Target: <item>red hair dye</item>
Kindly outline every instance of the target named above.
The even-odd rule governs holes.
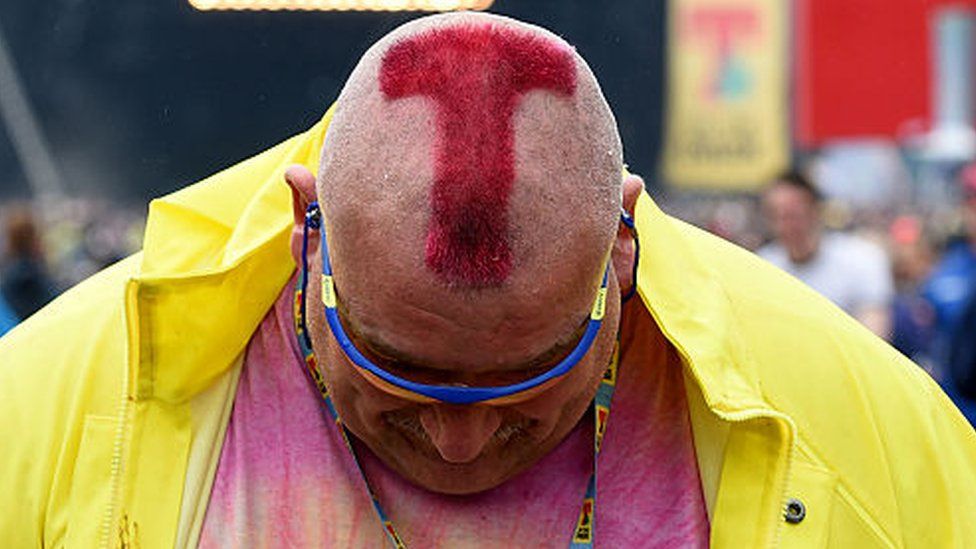
[[[426,265],[448,283],[472,286],[491,286],[500,284],[508,277],[512,266],[512,254],[508,241],[508,203],[515,173],[513,114],[521,96],[532,89],[545,89],[568,97],[576,91],[576,71],[572,50],[554,40],[539,37],[526,32],[487,24],[436,29],[396,43],[386,53],[380,69],[380,88],[388,99],[421,96],[431,98],[436,110],[435,180],[430,195],[432,214],[426,242]]]

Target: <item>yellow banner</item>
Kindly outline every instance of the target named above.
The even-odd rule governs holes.
[[[669,83],[667,111],[667,130],[663,160],[665,178],[674,185],[686,187],[749,190],[762,185],[786,167],[789,160],[787,93],[788,69],[786,58],[787,1],[779,0],[671,0],[669,28]]]

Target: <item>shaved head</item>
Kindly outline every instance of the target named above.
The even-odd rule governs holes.
[[[546,30],[502,17],[477,12],[427,17],[400,27],[368,50],[341,92],[326,139],[319,178],[319,190],[340,265],[348,254],[356,255],[383,243],[417,272],[418,280],[463,292],[489,288],[520,287],[535,274],[565,261],[559,257],[585,245],[592,275],[597,276],[614,235],[620,204],[621,147],[613,118],[590,71],[572,47]],[[341,244],[358,242],[355,251]]]
[[[343,88],[327,131],[315,190],[323,211],[340,319],[357,348],[386,369],[435,384],[489,385],[519,381],[565,357],[582,336],[605,269],[610,271],[606,317],[590,351],[554,387],[517,404],[458,407],[444,404],[419,404],[384,393],[364,380],[329,333],[322,312],[313,309],[309,315],[313,347],[324,356],[326,379],[344,425],[390,466],[418,485],[441,492],[462,493],[487,489],[513,476],[553,448],[577,423],[592,399],[613,350],[619,313],[619,291],[609,255],[617,239],[622,196],[622,152],[615,121],[591,71],[571,46],[545,29],[484,13],[456,13],[421,18],[394,30],[367,51]],[[303,208],[297,207],[296,228],[301,228]]]

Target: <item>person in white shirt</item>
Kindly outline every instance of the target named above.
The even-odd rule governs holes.
[[[889,259],[883,249],[870,241],[849,234],[825,231],[822,218],[823,197],[819,190],[802,174],[790,171],[775,179],[763,193],[763,211],[774,238],[772,242],[758,250],[758,255],[799,279],[857,319],[879,336],[886,338],[890,335],[890,305],[894,291]]]

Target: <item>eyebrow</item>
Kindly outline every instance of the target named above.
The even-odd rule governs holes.
[[[441,375],[453,373],[458,373],[449,370],[433,367],[418,359],[410,356],[384,342],[372,340],[363,334],[354,323],[350,321],[348,312],[341,300],[337,300],[337,309],[340,319],[360,345],[364,345],[366,351],[388,363],[395,363],[397,367],[422,372],[436,373]],[[581,323],[571,332],[559,338],[553,346],[518,366],[501,370],[480,372],[485,374],[498,373],[504,373],[509,374],[534,370],[549,365],[558,358],[566,356],[579,341],[589,322],[589,315],[586,315]]]

